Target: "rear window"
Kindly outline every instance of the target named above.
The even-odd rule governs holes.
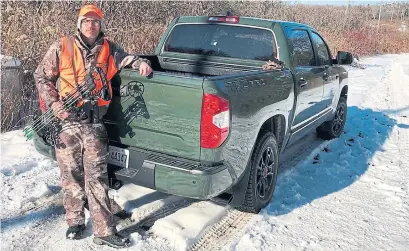
[[[255,28],[228,25],[212,24],[184,24],[175,26],[167,40],[164,47],[164,51],[169,52],[174,52],[210,56],[216,56],[234,58],[253,60],[267,61],[275,56],[275,49],[273,43],[274,39],[271,31]]]

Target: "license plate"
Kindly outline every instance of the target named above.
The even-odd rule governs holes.
[[[109,150],[108,163],[111,164],[126,168],[128,168],[129,158],[129,150],[113,146],[109,146]]]

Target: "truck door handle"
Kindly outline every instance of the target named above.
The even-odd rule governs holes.
[[[308,85],[308,82],[303,78],[301,78],[299,79],[300,87],[303,88]]]

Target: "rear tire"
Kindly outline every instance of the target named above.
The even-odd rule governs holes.
[[[325,122],[316,129],[317,135],[320,138],[325,140],[329,140],[334,138],[338,138],[342,133],[344,131],[344,127],[346,122],[347,108],[347,101],[346,97],[341,97],[338,104],[337,109],[333,118],[331,121],[327,121]]]
[[[249,169],[250,173],[246,192],[243,204],[238,209],[245,212],[258,213],[263,208],[267,206],[271,199],[276,185],[278,169],[278,145],[275,137],[273,133],[267,132],[257,142],[251,158]]]

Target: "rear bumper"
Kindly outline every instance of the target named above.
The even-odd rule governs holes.
[[[228,170],[224,164],[204,166],[197,162],[173,157],[161,154],[154,153],[139,149],[127,148],[130,152],[129,163],[128,169],[109,164],[108,167],[108,174],[110,179],[130,182],[134,184],[154,189],[161,192],[186,197],[198,199],[208,199],[217,196],[225,191],[233,185],[233,180]]]
[[[144,150],[127,148],[130,152],[129,168],[122,168],[114,165],[108,164],[108,180],[113,180],[126,181],[138,185],[154,189],[166,193],[186,197],[198,199],[209,199],[215,197],[230,188],[233,184],[233,180],[228,170],[224,164],[203,166],[200,162],[196,162],[173,157],[161,154],[153,154]],[[56,160],[55,151],[54,147],[49,145],[40,136],[34,135],[34,145],[37,151],[46,156]]]

